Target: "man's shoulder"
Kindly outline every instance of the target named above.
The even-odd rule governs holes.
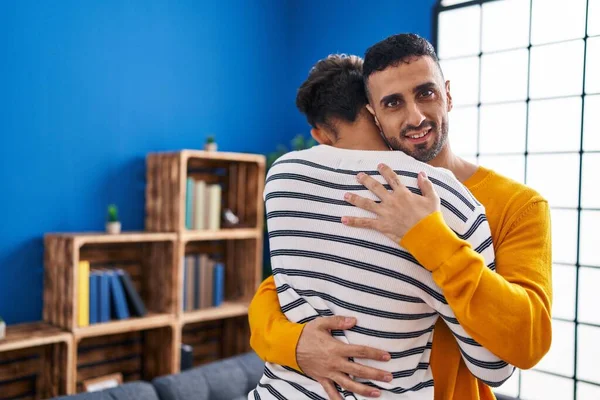
[[[273,164],[274,165],[289,163],[294,163],[298,161],[309,161],[313,159],[319,159],[319,149],[314,147],[311,148],[300,150],[291,151],[280,156]]]
[[[547,200],[538,192],[529,186],[491,170],[487,170],[487,174],[483,181],[471,189],[473,193],[489,212],[497,210],[509,216],[517,214],[522,210],[536,203],[543,203],[547,204]]]

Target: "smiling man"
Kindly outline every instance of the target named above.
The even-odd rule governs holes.
[[[351,192],[346,200],[370,213],[367,218],[346,213],[342,221],[350,226],[377,230],[409,252],[427,270],[440,288],[461,326],[484,347],[503,360],[521,368],[532,368],[549,349],[551,341],[551,243],[548,203],[533,190],[487,169],[469,163],[453,154],[448,139],[448,113],[452,107],[449,81],[445,81],[432,46],[424,39],[412,34],[403,34],[390,37],[370,48],[366,53],[363,71],[369,102],[368,108],[390,146],[428,164],[449,169],[485,207],[496,255],[494,272],[472,246],[449,227],[438,208],[439,204],[409,190],[392,170],[384,165],[379,171],[390,187],[385,188],[368,174],[361,174],[357,180],[378,196],[365,198]],[[306,324],[293,323],[287,320],[281,310],[274,281],[270,278],[264,282],[251,304],[250,315],[253,347],[263,359],[296,368],[327,386],[333,381],[341,384],[346,373],[367,378],[376,372],[366,367],[347,371],[348,357],[356,357],[356,348],[332,338],[327,330],[350,330],[358,321],[335,317],[318,318]],[[456,341],[446,324],[437,320],[431,354],[431,363],[436,399],[494,399],[491,389],[469,371]],[[361,348],[364,358],[376,358],[380,353]]]

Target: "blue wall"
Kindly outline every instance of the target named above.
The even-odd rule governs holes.
[[[103,230],[105,207],[112,202],[118,203],[124,230],[143,230],[145,173],[144,157],[147,152],[201,147],[207,133],[215,133],[222,150],[266,153],[298,133],[308,133],[307,125],[294,108],[295,91],[314,61],[336,51],[361,54],[371,44],[398,31],[415,31],[429,37],[432,0],[380,0],[372,4],[363,1],[231,0],[207,1],[125,0],[40,2],[31,0],[0,3],[0,207],[3,211],[0,226],[0,315],[9,323],[40,320],[42,311],[43,257],[42,237],[45,232]]]

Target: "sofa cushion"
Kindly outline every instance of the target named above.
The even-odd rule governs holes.
[[[155,379],[153,383],[162,400],[232,400],[240,398],[245,399],[250,391],[256,386],[262,375],[264,364],[254,353],[248,353],[243,355],[234,357],[191,369],[181,373]]]
[[[56,400],[159,400],[158,395],[151,384],[144,382],[131,382],[117,387],[95,392],[85,393],[69,396],[65,396],[54,399]]]
[[[203,372],[210,388],[211,400],[231,400],[243,395],[247,394],[246,389],[249,385],[248,381],[249,379],[241,364],[237,358],[231,358],[222,361],[209,364],[203,368]]]
[[[179,374],[160,377],[153,380],[153,384],[161,400],[185,400],[189,399],[200,400],[210,400],[210,390],[203,373],[198,369],[192,369]]]
[[[245,373],[248,378],[247,385],[245,392],[247,393],[256,388],[259,382],[262,377],[264,370],[264,361],[259,358],[254,352],[250,352],[237,357],[236,357],[241,366]]]
[[[114,388],[108,389],[105,392],[110,395],[110,399],[119,400],[159,400],[158,394],[150,383],[144,382],[132,382],[134,383],[125,384]]]

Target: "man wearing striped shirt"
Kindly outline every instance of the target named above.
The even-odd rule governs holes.
[[[548,202],[532,189],[483,167],[474,166],[452,153],[448,139],[448,112],[451,107],[450,84],[444,81],[433,47],[425,39],[413,34],[398,34],[373,45],[366,53],[363,76],[370,97],[363,99],[391,148],[403,151],[421,161],[450,170],[485,207],[494,245],[496,271],[490,269],[483,257],[467,242],[451,230],[439,211],[433,211],[428,197],[414,196],[405,190],[392,190],[378,203],[352,195],[346,200],[360,208],[371,210],[378,216],[374,219],[343,218],[347,225],[372,229],[381,232],[410,252],[432,276],[463,328],[481,344],[502,359],[519,368],[530,369],[547,353],[552,340],[551,309],[552,289],[550,216]],[[249,308],[252,348],[266,361],[288,366],[315,379],[323,385],[331,399],[338,398],[333,381],[364,396],[377,397],[371,387],[349,379],[347,375],[382,381],[381,371],[361,364],[358,359],[385,360],[386,352],[367,346],[346,344],[331,337],[330,330],[348,330],[361,322],[344,316],[320,317],[307,323],[288,321],[281,308],[274,280],[272,276],[262,283]],[[494,396],[488,385],[471,373],[455,337],[443,319],[436,322],[430,359],[436,400],[470,399],[491,400]],[[366,174],[358,181],[377,194],[383,186]],[[380,173],[395,187],[399,189],[394,172],[384,167]],[[348,107],[342,107],[340,115],[349,122]],[[338,140],[343,147],[353,147],[346,140]],[[313,133],[320,134],[327,130],[315,129]],[[348,357],[355,357],[355,363],[348,363]]]
[[[362,83],[362,60],[354,56],[336,56],[318,62],[299,91],[297,103],[313,127],[313,135],[322,145],[304,151],[290,153],[278,160],[269,171],[265,192],[272,265],[282,311],[291,322],[304,323],[321,316],[342,315],[355,317],[358,323],[349,330],[331,332],[342,341],[354,345],[371,345],[389,352],[391,360],[355,360],[381,370],[383,375],[362,381],[383,398],[432,399],[434,383],[429,361],[435,323],[439,316],[447,323],[459,346],[465,363],[473,374],[489,385],[497,386],[509,378],[514,369],[474,341],[458,322],[430,272],[420,266],[415,258],[383,234],[371,231],[348,228],[341,223],[344,216],[365,217],[373,214],[350,205],[348,194],[360,194],[376,201],[388,195],[388,190],[371,195],[355,178],[360,171],[385,184],[381,162],[391,166],[400,177],[387,188],[420,198],[432,212],[440,211],[449,227],[460,237],[469,242],[490,268],[494,270],[494,251],[484,208],[449,171],[431,167],[401,152],[389,152],[365,105],[365,95]],[[267,362],[261,383],[249,398],[323,398],[328,395],[320,383],[287,367]],[[361,398],[360,394],[349,391],[343,380],[339,389],[345,398]]]

